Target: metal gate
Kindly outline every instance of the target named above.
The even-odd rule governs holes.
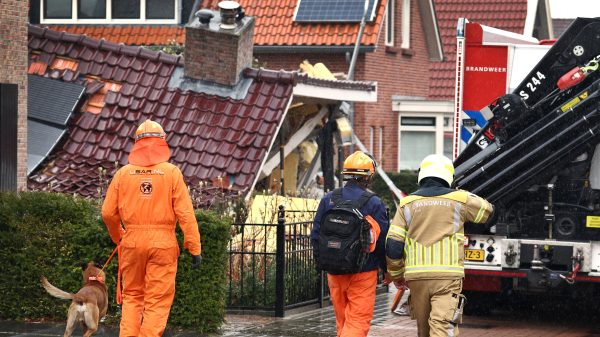
[[[313,304],[321,305],[327,294],[326,278],[316,271],[316,264],[313,258],[310,240],[310,233],[312,229],[312,220],[288,221],[296,214],[312,213],[311,220],[315,211],[287,211],[280,205],[277,214],[277,224],[262,224],[242,223],[233,225],[237,233],[230,242],[229,249],[228,289],[227,306],[229,311],[262,311],[282,318],[287,310]]]

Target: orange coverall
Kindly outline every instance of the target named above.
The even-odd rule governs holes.
[[[175,228],[177,219],[184,234],[184,247],[193,255],[201,255],[200,235],[190,196],[181,172],[177,167],[167,162],[157,164],[146,167],[129,164],[118,170],[109,186],[102,209],[102,216],[113,242],[121,245],[120,265],[123,284],[123,298],[122,317],[120,325],[120,336],[161,336],[165,328],[174,296],[178,256],[180,251],[175,234]]]
[[[338,337],[362,337],[367,336],[370,328],[370,322],[373,316],[374,311],[378,270],[372,270],[370,271],[352,274],[336,275],[328,274],[328,283],[330,291],[330,296],[334,306],[334,311],[336,319],[336,329]]]

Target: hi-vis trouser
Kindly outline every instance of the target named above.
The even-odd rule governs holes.
[[[411,318],[417,320],[418,332],[418,337],[446,337],[459,336],[458,323],[462,323],[462,314],[465,302],[465,297],[461,294],[462,286],[462,279],[450,279],[446,280],[438,279],[425,279],[421,280],[413,280],[407,282],[410,289],[409,305]]]

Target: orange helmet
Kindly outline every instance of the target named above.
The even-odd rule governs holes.
[[[156,137],[164,139],[166,138],[166,134],[163,129],[161,125],[158,123],[148,119],[141,124],[140,124],[135,133],[135,140],[136,142],[141,139],[149,137]]]
[[[373,175],[377,166],[376,162],[372,156],[364,152],[360,151],[357,151],[352,154],[348,156],[344,162],[342,174],[346,175],[369,176]]]

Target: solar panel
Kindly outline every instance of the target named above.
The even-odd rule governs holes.
[[[295,17],[295,22],[359,22],[362,20],[364,13],[365,0],[298,0]],[[369,3],[367,13],[367,21],[371,21],[374,19],[377,0],[367,0]]]
[[[27,171],[28,176],[34,171],[50,153],[54,147],[60,140],[66,132],[66,129],[51,126],[31,120],[28,120],[28,139],[27,152],[28,156],[27,163],[28,168]]]
[[[80,100],[85,90],[84,86],[77,84],[34,75],[28,75],[28,108],[28,117],[42,121],[59,125],[66,126],[69,119],[73,111]]]
[[[75,108],[81,99],[85,90],[84,86],[77,84],[43,77],[34,75],[28,75],[28,129],[27,136],[28,140],[27,151],[28,158],[27,161],[27,175],[31,174],[43,161],[50,153],[66,132],[68,121]]]

